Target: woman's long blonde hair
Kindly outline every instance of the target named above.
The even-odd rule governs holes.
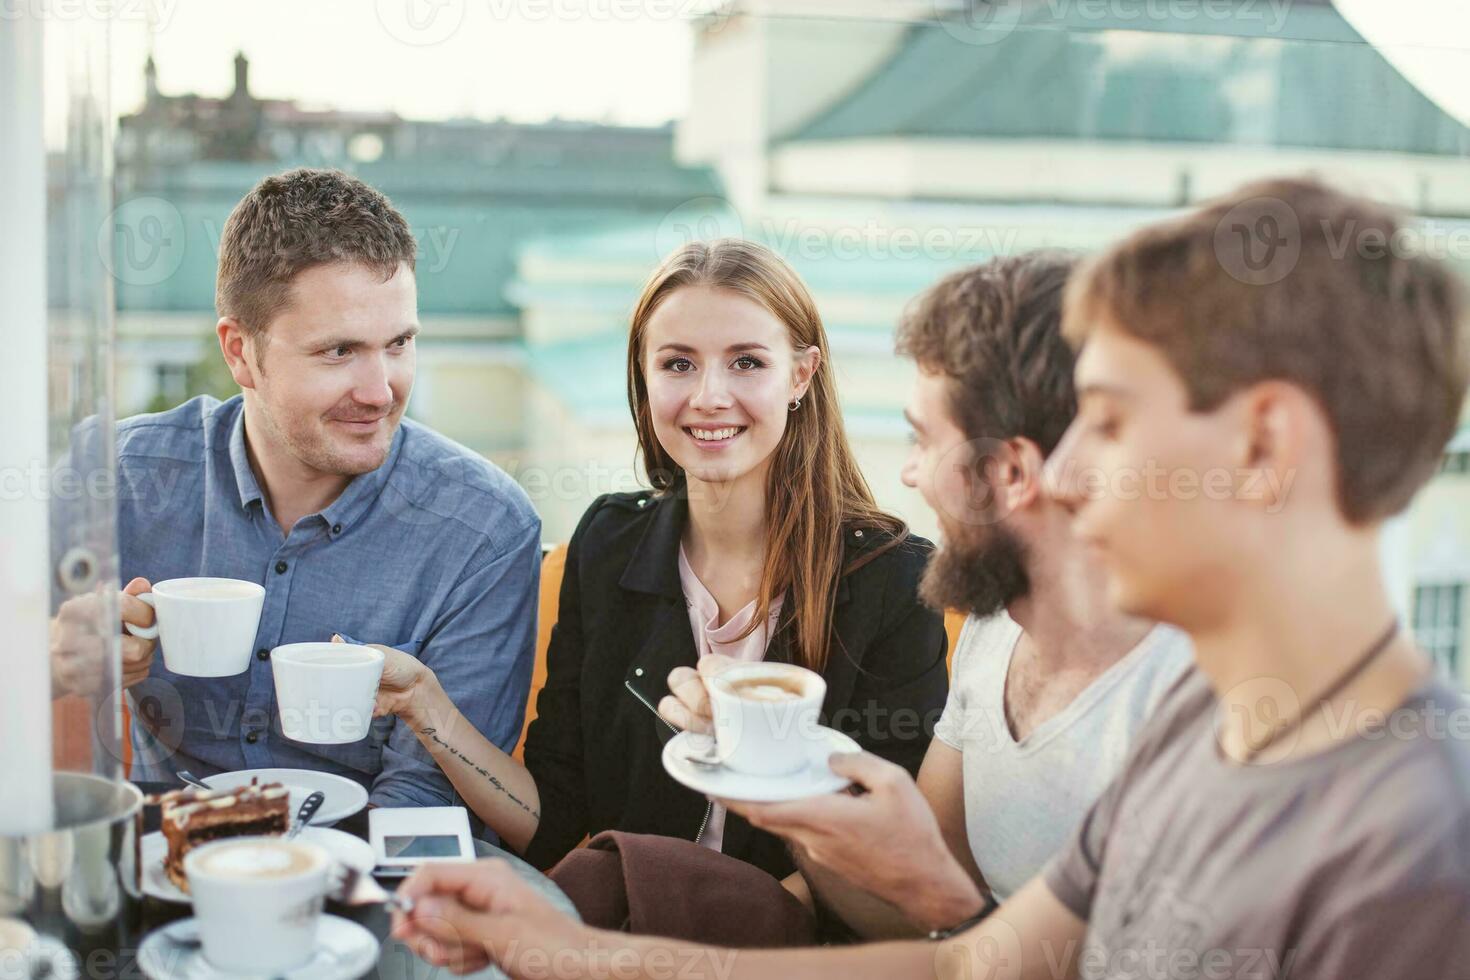
[[[854,458],[845,433],[828,356],[830,348],[815,302],[793,269],[774,252],[755,242],[729,238],[689,243],[668,256],[647,281],[632,316],[628,350],[628,396],[637,431],[640,452],[651,483],[660,494],[679,492],[686,476],[655,437],[642,358],[647,324],[659,304],[675,290],[688,286],[704,286],[738,293],[758,303],[785,324],[796,352],[816,346],[822,355],[798,410],[791,413],[768,472],[765,553],[756,611],[746,635],[768,620],[770,603],[789,588],[795,662],[820,672],[828,661],[836,587],[842,576],[903,539],[908,530],[902,521],[880,510]],[[890,541],[843,567],[844,528],[865,528],[888,533]]]

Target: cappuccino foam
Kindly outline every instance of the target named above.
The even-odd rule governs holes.
[[[198,866],[204,873],[220,877],[251,878],[275,878],[292,876],[314,869],[318,864],[318,857],[314,851],[285,842],[257,841],[242,841],[234,844],[221,846],[202,856]]]
[[[803,687],[794,681],[784,679],[755,677],[733,682],[730,686],[733,694],[746,699],[769,702],[776,702],[800,700],[804,695]]]

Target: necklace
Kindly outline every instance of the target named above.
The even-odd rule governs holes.
[[[1297,729],[1308,716],[1324,705],[1362,674],[1366,669],[1391,643],[1398,633],[1399,623],[1396,616],[1381,636],[1360,655],[1357,660],[1342,673],[1303,710],[1298,712],[1290,721],[1273,726],[1260,741],[1247,741],[1246,750],[1242,763],[1249,764],[1265,749],[1279,741],[1281,737]]]

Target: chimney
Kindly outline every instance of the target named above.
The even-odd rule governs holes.
[[[242,52],[237,52],[234,61],[235,86],[231,99],[242,100],[249,98],[248,81],[249,61]]]
[[[145,63],[145,92],[146,104],[150,105],[155,103],[159,96],[156,64],[151,52]]]

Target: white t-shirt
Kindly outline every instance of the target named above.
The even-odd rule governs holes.
[[[1136,647],[1102,673],[1057,715],[1046,720],[1019,742],[1012,737],[1004,710],[1004,687],[1021,628],[1003,612],[983,620],[967,619],[955,650],[949,699],[934,735],[962,753],[966,826],[975,860],[998,899],[1004,899],[1037,874],[1062,847],[1128,756],[1139,728],[1161,698],[1192,662],[1190,641],[1180,630],[1156,625]]]

